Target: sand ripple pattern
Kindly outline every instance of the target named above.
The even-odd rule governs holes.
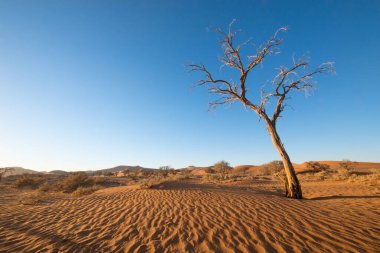
[[[194,181],[167,182],[161,189],[142,190],[129,187],[122,187],[104,190],[96,194],[79,198],[60,200],[48,205],[34,206],[0,206],[0,252],[380,252],[380,201],[378,197],[358,198],[353,201],[349,198],[304,200],[300,201],[283,198],[275,191],[264,190],[260,186],[222,185],[201,184]]]

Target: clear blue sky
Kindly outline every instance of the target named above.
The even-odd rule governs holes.
[[[290,103],[294,109],[288,109],[278,123],[279,132],[292,160],[298,162],[313,160],[338,160],[345,159],[380,162],[380,1],[193,1],[35,1],[1,0],[0,5],[0,166],[18,166],[39,170],[63,169],[68,170],[100,169],[123,164],[151,167],[170,165],[176,168],[191,165],[209,165],[223,158],[233,164],[257,164],[279,159],[263,123],[252,113],[243,110],[242,106],[220,107],[213,112],[208,111],[208,102],[214,99],[204,88],[191,88],[201,75],[188,73],[184,65],[191,63],[203,63],[218,72],[220,64],[217,60],[221,53],[214,27],[225,28],[232,19],[237,19],[236,28],[242,29],[241,40],[250,38],[257,43],[264,41],[279,27],[287,25],[290,29],[283,37],[282,54],[271,58],[256,73],[261,83],[271,79],[274,68],[290,62],[293,54],[300,56],[306,53],[310,56],[312,64],[317,65],[325,61],[335,61],[336,75],[318,77],[317,91],[308,97],[298,94]]]

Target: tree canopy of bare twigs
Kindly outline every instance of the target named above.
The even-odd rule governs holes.
[[[302,198],[302,191],[293,167],[277,132],[276,125],[278,119],[284,111],[286,105],[285,101],[290,98],[291,93],[297,91],[307,91],[314,87],[313,77],[319,74],[334,72],[333,63],[329,62],[322,63],[318,66],[313,68],[306,57],[302,57],[298,59],[293,59],[293,64],[290,66],[280,66],[269,87],[262,88],[259,84],[249,82],[248,77],[252,72],[256,68],[263,63],[266,58],[275,54],[279,53],[279,48],[283,41],[280,35],[288,30],[286,27],[279,28],[266,42],[255,48],[250,48],[251,53],[245,54],[242,53],[242,47],[250,45],[247,43],[236,43],[237,32],[232,29],[234,21],[229,24],[228,33],[218,28],[217,31],[221,37],[221,46],[224,54],[220,58],[223,67],[227,67],[237,71],[238,78],[225,79],[217,77],[203,64],[189,64],[190,71],[197,71],[203,73],[204,78],[198,81],[197,85],[202,86],[207,86],[209,92],[213,93],[218,95],[218,99],[210,103],[211,108],[221,105],[230,104],[240,101],[245,108],[253,110],[259,117],[265,121],[273,143],[277,149],[284,163],[285,171],[287,176],[286,189],[286,196],[293,198]],[[270,111],[268,105],[269,101],[274,101],[274,108]],[[254,100],[252,95],[260,95],[260,100]]]

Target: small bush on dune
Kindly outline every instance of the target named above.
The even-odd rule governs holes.
[[[308,172],[317,173],[322,171],[326,171],[330,169],[330,166],[327,164],[323,164],[318,162],[310,161],[311,162],[306,162],[306,168]]]
[[[353,175],[353,171],[355,168],[354,163],[350,161],[346,160],[348,161],[343,161],[343,162],[339,164],[339,167],[336,171],[336,173],[333,177],[333,179],[338,180],[347,180],[351,177],[352,178],[351,182],[353,180],[356,175],[354,177]]]
[[[240,175],[245,175],[249,174],[250,166],[238,166],[234,168],[232,173]]]
[[[95,185],[102,185],[106,183],[107,182],[105,178],[103,177],[94,177],[93,176],[92,181]]]
[[[192,172],[191,169],[182,169],[176,174],[189,178],[192,176]]]
[[[161,177],[154,177],[152,178],[143,180],[139,182],[139,188],[142,189],[150,189],[154,187],[156,187],[169,180],[170,179],[168,179]]]
[[[206,169],[205,168],[205,172],[209,174],[213,174],[217,172],[211,167]]]
[[[276,175],[280,173],[285,170],[284,169],[283,162],[281,161],[276,161],[276,160],[262,165],[261,167],[257,169],[258,174],[261,175],[265,176]]]
[[[233,169],[229,164],[228,162],[222,160],[214,164],[211,168],[207,168],[206,170],[207,174],[204,177],[205,180],[210,181],[223,181],[230,180],[236,176],[232,175],[231,174],[231,173]]]
[[[380,175],[380,169],[371,168],[370,170],[369,168],[369,172],[372,174],[376,175]]]
[[[217,173],[213,174],[208,174],[203,178],[207,181],[221,182],[224,181],[236,181],[239,177],[238,175],[228,174]]]
[[[220,161],[214,164],[213,167],[212,167],[215,172],[223,174],[227,174],[231,172],[232,171],[232,167],[230,166],[228,162],[221,160],[223,161]]]
[[[168,166],[164,166],[159,168],[159,169],[152,172],[146,177],[145,177],[138,182],[138,185],[140,189],[149,189],[160,186],[164,182],[181,180],[190,178],[190,175],[191,171],[184,169],[186,170],[181,170],[177,171]]]
[[[38,187],[38,191],[43,192],[47,192],[52,189],[51,185],[47,182],[45,182]]]
[[[338,179],[339,178],[343,179],[347,179],[351,176],[352,172],[351,171],[344,168],[341,168],[337,170]]]
[[[355,172],[356,166],[355,167],[355,162],[352,162],[347,160],[339,164],[339,167],[335,173],[332,177],[333,180],[341,181],[345,181],[353,183],[361,183],[370,186],[380,186],[380,170],[373,169],[369,169],[369,173],[363,173]]]
[[[169,166],[161,166],[158,170],[157,172],[156,170],[156,174],[158,174],[163,177],[166,177],[170,175],[168,174],[174,175],[172,174],[176,174],[175,173],[174,169]]]
[[[72,194],[74,195],[72,196],[78,197],[91,194],[100,189],[101,189],[101,187],[96,185],[95,186],[87,187],[83,187],[81,186],[76,189]]]
[[[173,180],[183,180],[191,178],[190,175],[186,174],[181,174],[179,173],[173,176]]]
[[[64,192],[68,192],[69,193],[75,191],[77,188],[82,187],[89,187],[93,185],[94,183],[94,181],[88,177],[85,173],[81,172],[77,173],[74,173],[69,176],[58,183],[58,188]]]
[[[23,175],[21,178],[17,179],[14,185],[17,188],[26,188],[35,189],[45,182],[45,180],[43,177],[26,174],[27,175]]]
[[[345,160],[339,164],[338,173],[350,175],[356,168],[355,163],[348,160]]]
[[[139,188],[142,189],[150,189],[154,186],[159,184],[159,182],[154,182],[150,180],[144,180],[140,182],[139,183]]]

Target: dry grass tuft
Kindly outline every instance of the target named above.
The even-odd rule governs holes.
[[[81,186],[76,189],[72,194],[73,196],[78,197],[91,194],[98,190],[102,189],[102,187],[98,185],[94,185],[94,186],[87,187],[83,187]]]

